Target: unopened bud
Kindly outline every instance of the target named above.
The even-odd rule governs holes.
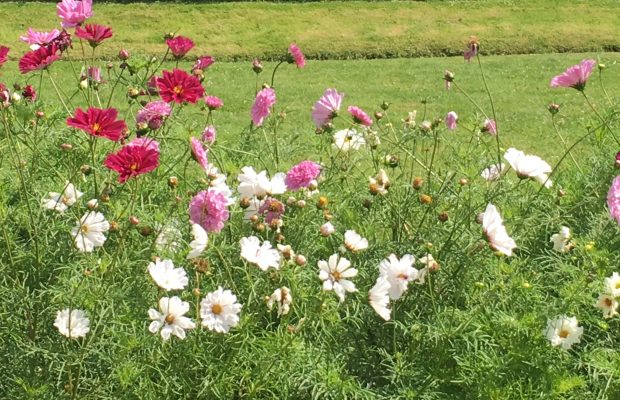
[[[422,204],[428,205],[432,203],[432,198],[430,195],[426,194],[422,194],[419,199]]]
[[[109,231],[112,232],[118,232],[120,228],[118,222],[114,221],[111,221],[110,224]]]
[[[334,233],[335,231],[335,229],[331,222],[327,222],[321,226],[319,231],[322,236],[327,237]]]
[[[43,118],[45,117],[45,113],[42,111],[36,111],[35,114],[36,117],[39,118]]]
[[[118,54],[118,58],[123,61],[125,61],[129,59],[130,57],[130,53],[125,49],[121,49]]]
[[[247,197],[242,197],[239,202],[241,208],[243,209],[247,209],[251,204],[251,200]],[[256,217],[255,215],[252,217]]]
[[[68,151],[72,150],[73,146],[72,144],[68,143],[63,143],[60,145],[60,149],[64,151]]]
[[[88,80],[86,79],[84,79],[79,82],[79,88],[83,90],[86,90],[88,87]]]
[[[382,112],[377,112],[379,111],[375,112],[374,116],[376,120],[381,120],[383,117],[384,116]]]
[[[197,297],[200,297],[201,296],[201,292],[200,288],[195,288],[192,290],[193,294]]]
[[[327,197],[323,196],[320,196],[317,202],[317,207],[320,209],[322,209],[326,207],[328,203],[329,202]]]
[[[149,227],[149,226],[145,226],[140,229],[140,234],[145,237],[150,236],[152,233],[152,228]]]
[[[380,104],[381,109],[385,111],[388,110],[388,109],[390,105],[391,104],[385,101],[383,101],[381,105]]]
[[[168,178],[168,186],[171,188],[175,188],[178,186],[179,182],[177,177],[176,176],[172,176]]]
[[[140,221],[139,220],[136,216],[130,216],[129,219],[130,224],[135,225],[133,226],[139,225]]]
[[[364,199],[362,203],[363,207],[367,209],[369,209],[371,208],[373,203],[372,199]]]
[[[86,165],[82,165],[80,168],[81,173],[85,175],[89,175],[92,171],[91,167],[90,166],[85,164]]]
[[[94,210],[98,208],[98,200],[96,199],[92,199],[88,201],[86,205],[89,210]]]
[[[295,258],[295,263],[299,266],[304,266],[307,262],[307,260],[305,256],[301,255],[297,255]]]
[[[258,58],[255,58],[252,63],[252,68],[254,72],[258,74],[262,72],[263,70],[263,66],[261,62]]]
[[[297,201],[295,197],[291,196],[289,197],[288,197],[287,201],[287,205],[291,206],[295,205],[296,201]]]
[[[444,211],[444,212],[439,213],[438,217],[439,221],[444,222],[448,221],[449,217],[447,212]]]
[[[459,181],[459,185],[464,186],[465,186],[469,183],[467,179],[465,178],[461,178]]]
[[[306,205],[306,201],[302,199],[301,199],[297,201],[296,206],[301,209],[305,208]]]
[[[423,186],[424,182],[424,181],[421,177],[417,177],[412,181],[412,185],[414,189],[418,190]]]
[[[129,88],[127,92],[128,97],[132,98],[133,99],[137,98],[140,94],[140,91],[136,88]]]
[[[552,103],[548,105],[548,111],[553,115],[557,114],[560,110],[560,105],[555,103]]]

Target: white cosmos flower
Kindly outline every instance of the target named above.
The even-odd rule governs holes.
[[[551,341],[552,346],[556,346],[560,345],[563,349],[570,349],[574,343],[580,343],[580,339],[583,333],[583,327],[579,327],[576,317],[567,317],[566,315],[562,315],[553,320],[549,319],[547,323],[547,327],[545,332],[547,339]]]
[[[187,255],[187,259],[192,259],[200,256],[205,249],[208,243],[208,235],[206,231],[198,224],[192,224],[192,233],[194,240],[189,243],[191,250],[189,254]]]
[[[490,246],[493,250],[498,251],[507,256],[511,256],[514,248],[516,248],[516,242],[508,235],[502,219],[497,209],[493,204],[489,203],[482,217],[482,223],[485,234],[487,237]]]
[[[360,235],[353,230],[347,230],[344,235],[345,247],[350,251],[355,252],[369,248],[368,247],[368,241]]]
[[[290,306],[293,300],[291,294],[290,289],[286,287],[282,287],[275,290],[269,298],[267,302],[267,306],[269,310],[272,310],[274,304],[277,304],[278,310],[278,316],[280,316],[288,314],[290,310]]]
[[[422,257],[417,261],[426,266],[418,271],[417,284],[424,284],[426,275],[430,271],[437,271],[440,267],[438,263],[434,258],[432,254],[428,253],[426,256]]]
[[[607,293],[614,297],[619,297],[620,295],[620,275],[616,272],[614,272],[611,277],[609,277],[605,278],[605,282],[606,292]]]
[[[159,287],[167,291],[170,290],[182,290],[188,285],[188,278],[186,272],[183,268],[175,268],[171,259],[162,260],[158,259],[154,263],[152,261],[148,267],[148,271],[152,278]]]
[[[159,226],[155,229],[160,231],[155,240],[155,248],[159,251],[170,251],[175,252],[181,248],[180,243],[182,236],[180,230],[176,227],[176,223],[172,223],[164,226]]]
[[[394,254],[390,254],[388,258],[381,261],[379,265],[380,276],[385,278],[390,285],[389,292],[389,297],[393,300],[398,300],[407,289],[408,283],[417,279],[418,277],[418,270],[412,266],[415,262],[415,257],[408,254],[404,255],[400,260]]]
[[[235,203],[236,199],[233,195],[232,191],[226,182],[227,176],[219,172],[219,169],[212,164],[208,164],[206,170],[209,180],[209,186],[210,190],[213,190],[222,194],[227,200],[227,205],[231,205]]]
[[[84,214],[77,226],[71,230],[71,235],[73,236],[76,247],[81,251],[88,252],[92,252],[95,247],[102,247],[106,239],[104,232],[109,231],[109,224],[102,213],[90,211]]]
[[[369,177],[369,185],[371,189],[371,193],[384,195],[388,193],[388,189],[390,186],[390,181],[386,173],[383,169],[380,169],[375,177]]]
[[[563,252],[568,252],[571,248],[569,241],[571,236],[569,227],[562,226],[559,233],[552,235],[550,241],[553,243],[555,251],[565,253]]]
[[[366,143],[363,135],[354,129],[346,129],[335,132],[333,138],[334,142],[332,145],[334,149],[343,152],[347,152],[351,150],[357,150]]]
[[[294,258],[296,254],[290,245],[287,245],[277,244],[277,248],[283,258],[287,260],[290,260]]]
[[[487,181],[492,181],[496,180],[500,178],[501,174],[505,169],[505,164],[503,163],[499,163],[501,164],[495,164],[488,167],[484,169],[481,173],[482,178],[483,178]]]
[[[54,210],[62,213],[70,206],[76,203],[77,200],[83,196],[83,193],[78,190],[72,183],[66,182],[65,186],[62,193],[53,192],[49,192],[47,197],[41,200],[42,206],[47,209]]]
[[[614,297],[606,293],[602,293],[604,294],[600,294],[595,307],[600,308],[603,312],[604,318],[611,318],[616,315],[618,315],[617,309],[618,307],[618,301]]]
[[[388,307],[390,298],[389,293],[391,286],[387,279],[383,276],[380,276],[377,280],[375,284],[371,289],[368,295],[370,304],[380,317],[387,321],[391,319],[391,311]]]
[[[523,152],[514,148],[509,148],[504,155],[504,157],[515,171],[518,177],[522,179],[531,178],[536,180],[542,184],[544,184],[546,188],[550,188],[552,184],[551,180],[548,180],[548,174],[552,172],[551,166],[539,157],[532,155],[527,155]]]
[[[83,310],[66,308],[57,312],[55,321],[53,325],[58,329],[61,334],[69,338],[75,338],[84,337],[89,331],[89,320]]]
[[[191,329],[195,329],[195,323],[189,318],[183,315],[188,312],[190,307],[188,302],[182,301],[179,297],[175,296],[170,298],[166,297],[162,297],[159,302],[159,311],[151,308],[148,312],[149,317],[152,321],[148,328],[151,333],[156,333],[161,329],[160,335],[164,340],[168,340],[172,334],[176,336],[180,339],[184,339],[186,336],[185,330]]]
[[[262,270],[265,271],[270,267],[277,269],[279,269],[280,263],[280,253],[275,249],[273,249],[271,243],[268,241],[264,241],[261,246],[260,239],[254,236],[244,237],[240,240],[241,250],[241,257],[247,261],[256,265]]]
[[[335,228],[331,222],[327,222],[321,226],[319,231],[322,236],[327,237],[334,233],[335,232]]]
[[[328,261],[320,260],[318,264],[320,270],[319,277],[323,282],[323,290],[328,291],[333,290],[339,298],[341,303],[344,301],[346,292],[356,292],[357,290],[353,282],[348,279],[356,276],[358,272],[356,268],[350,268],[351,264],[349,260],[345,258],[339,258],[338,254],[334,254],[330,256]]]
[[[257,215],[261,206],[263,206],[263,205],[265,201],[264,199],[259,199],[255,197],[251,197],[253,198],[250,198],[249,206],[244,210],[244,220],[249,220],[253,215]]]
[[[200,304],[200,315],[202,319],[202,325],[212,331],[220,333],[227,333],[231,327],[235,327],[239,322],[239,314],[242,308],[241,304],[237,303],[237,297],[229,290],[224,290],[221,286],[217,290],[207,294]]]
[[[246,166],[242,168],[241,172],[237,178],[240,183],[238,187],[238,191],[242,196],[250,198],[254,196],[262,198],[268,195],[276,195],[286,193],[286,187],[285,180],[286,174],[282,173],[276,173],[270,180],[267,175],[267,171],[256,172],[253,167]]]

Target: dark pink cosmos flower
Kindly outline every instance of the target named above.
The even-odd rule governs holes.
[[[264,215],[266,224],[270,224],[275,219],[280,219],[285,212],[285,205],[277,199],[271,198],[267,198],[258,210],[259,214]]]
[[[119,183],[124,183],[128,179],[151,171],[158,167],[160,154],[159,149],[159,144],[154,140],[145,138],[141,138],[133,141],[123,147],[116,153],[109,154],[103,163],[106,167],[119,173]],[[133,143],[137,140],[141,141],[138,143]]]
[[[344,94],[339,92],[335,89],[327,89],[319,100],[314,104],[312,111],[312,117],[317,128],[321,128],[330,122],[336,117],[340,109]]]
[[[58,36],[51,43],[51,44],[56,46],[60,51],[60,52],[64,52],[68,48],[72,47],[72,41],[71,34],[67,32],[67,31],[63,29]]]
[[[57,4],[57,16],[62,19],[61,24],[63,28],[68,28],[80,25],[87,19],[93,15],[92,8],[92,0],[63,0]]]
[[[8,59],[9,48],[5,46],[0,46],[0,68]]]
[[[22,74],[37,70],[41,70],[46,68],[61,57],[57,54],[58,48],[54,45],[45,47],[41,47],[36,50],[28,52],[19,60],[19,69]]]
[[[116,120],[118,114],[117,110],[113,108],[106,109],[90,108],[85,113],[80,107],[76,111],[74,117],[69,117],[66,121],[67,125],[82,130],[91,135],[97,137],[104,137],[113,141],[118,141],[124,137],[124,133],[127,128],[125,121],[121,120]]]
[[[199,69],[204,71],[206,69],[212,65],[215,61],[215,59],[211,56],[206,55],[208,56],[203,56],[199,58],[198,59],[194,64],[191,71]]]
[[[202,191],[192,198],[189,205],[190,222],[201,225],[207,232],[220,232],[223,228],[225,223],[229,218],[230,214],[227,208],[228,202],[227,198],[221,193],[215,190],[211,189],[207,191]]]
[[[163,75],[161,78],[157,78],[156,82],[159,89],[160,97],[165,101],[169,103],[173,102],[180,103],[186,102],[194,104],[204,95],[204,89],[201,85],[199,80],[194,76],[188,74],[184,71],[179,69],[174,69],[172,72],[168,71],[163,71]]]
[[[320,165],[312,161],[305,160],[299,163],[291,168],[287,173],[285,179],[285,184],[289,190],[296,191],[302,188],[306,188],[311,185],[311,183],[317,179],[321,171]]]
[[[25,99],[31,102],[35,101],[37,97],[37,95],[36,91],[32,85],[27,85],[23,90],[22,95]]]
[[[251,110],[252,121],[256,127],[261,126],[267,116],[269,116],[271,107],[275,104],[276,100],[276,94],[274,89],[270,88],[265,88],[260,91],[257,94]]]
[[[39,47],[46,46],[50,44],[60,35],[60,30],[54,29],[50,32],[41,32],[35,31],[31,28],[29,28],[26,35],[20,36],[20,40],[29,44],[31,49],[34,50],[38,49]]]
[[[178,36],[171,39],[167,39],[166,42],[168,46],[174,57],[178,59],[181,58],[191,50],[194,46],[194,42],[190,39],[186,37],[182,36]]]
[[[211,110],[215,110],[220,108],[224,105],[223,101],[219,98],[215,96],[205,96],[204,100],[207,107]]]
[[[87,24],[83,27],[77,27],[75,31],[75,36],[88,41],[91,47],[96,47],[100,44],[106,39],[111,38],[113,35],[112,28],[106,26],[95,24]]]
[[[294,62],[297,66],[298,68],[302,68],[304,67],[306,63],[305,56],[297,45],[296,43],[291,43],[288,50],[292,58],[289,62]]]
[[[372,119],[361,109],[359,107],[353,106],[349,106],[348,108],[348,112],[350,113],[353,118],[354,122],[365,126],[371,126],[373,123]]]
[[[550,87],[572,87],[582,92],[585,88],[587,80],[592,72],[593,68],[596,64],[596,60],[588,59],[586,60],[582,60],[582,62],[569,68],[563,73],[557,76],[553,77],[550,83]]]

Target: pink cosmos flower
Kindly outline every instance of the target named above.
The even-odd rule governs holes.
[[[326,90],[321,98],[314,104],[312,111],[312,118],[317,128],[321,128],[330,122],[336,117],[340,109],[344,94],[339,92],[335,89],[330,89]]]
[[[620,176],[616,176],[613,181],[607,196],[607,204],[609,208],[611,218],[616,220],[616,221],[620,226]]]
[[[207,154],[202,144],[197,138],[191,137],[190,142],[192,154],[193,157],[203,169],[207,169],[209,164],[208,161]]]
[[[94,67],[90,66],[92,67],[88,67],[87,72],[88,79],[92,82],[98,84],[103,83],[103,79],[101,73],[101,69],[98,67]]]
[[[202,140],[207,143],[212,144],[215,142],[216,138],[216,128],[212,125],[208,125],[204,130],[202,136]]]
[[[446,115],[445,121],[447,128],[447,129],[452,130],[456,129],[457,125],[458,116],[453,110]]]
[[[349,106],[348,108],[348,112],[352,115],[354,122],[358,123],[365,126],[371,126],[373,123],[372,119],[361,109],[359,107],[353,106]]]
[[[320,165],[312,161],[305,160],[299,163],[291,168],[287,173],[285,179],[285,184],[289,190],[296,191],[302,188],[307,188],[319,175],[321,171]]]
[[[61,57],[57,54],[58,48],[54,45],[45,47],[41,47],[36,50],[28,52],[19,60],[19,69],[22,74],[37,70],[41,70],[46,68]]]
[[[188,74],[184,71],[179,69],[173,69],[173,71],[162,71],[163,76],[156,79],[156,84],[159,89],[160,97],[165,101],[169,103],[173,102],[180,103],[186,102],[194,104],[204,93],[204,89],[196,77]]]
[[[224,105],[223,101],[219,98],[215,96],[205,96],[204,100],[207,107],[211,110],[215,110],[220,108]]]
[[[93,15],[92,8],[92,0],[63,0],[57,4],[57,16],[62,19],[61,24],[63,28],[68,28],[80,25],[87,19]]]
[[[260,91],[257,94],[253,105],[251,111],[252,120],[255,126],[261,126],[263,123],[265,118],[270,115],[270,111],[271,107],[275,104],[276,100],[276,94],[274,89],[270,88],[265,88]]]
[[[128,179],[151,171],[158,167],[160,154],[159,149],[159,144],[151,139],[141,138],[137,144],[135,140],[123,147],[116,153],[112,153],[107,156],[104,162],[106,167],[119,173],[119,183],[124,183]]]
[[[292,56],[292,60],[289,62],[294,62],[297,66],[298,68],[302,68],[305,66],[306,62],[305,57],[301,50],[300,49],[296,44],[297,43],[291,43],[288,50],[291,56]]]
[[[164,121],[171,113],[171,106],[164,101],[158,100],[147,104],[137,113],[136,120],[137,124],[146,124],[150,129],[155,130],[159,129],[163,125]]]
[[[195,62],[192,68],[192,71],[198,69],[203,70],[203,71],[213,64],[215,61],[214,57],[210,56],[202,56]]]
[[[464,53],[464,59],[469,62],[471,62],[471,58],[476,57],[478,53],[479,45],[478,39],[474,36],[470,36],[470,40],[468,43],[468,48]]]
[[[118,111],[114,108],[102,109],[89,107],[85,113],[80,107],[75,112],[75,116],[67,118],[66,122],[68,126],[80,129],[95,137],[104,137],[113,141],[118,141],[122,138],[127,127],[125,121],[116,119],[118,115]]]
[[[615,159],[615,163],[616,167],[620,167],[620,150],[616,155]]]
[[[586,82],[596,64],[596,61],[591,59],[585,59],[580,63],[569,68],[563,73],[552,78],[550,85],[552,87],[571,87],[581,91],[585,90]]]
[[[170,50],[176,59],[180,59],[191,50],[194,46],[194,42],[190,39],[186,37],[182,36],[178,36],[171,39],[167,39],[166,42]]]
[[[492,119],[485,119],[483,129],[483,131],[488,133],[488,134],[492,136],[496,136],[497,134],[496,122]]]
[[[207,191],[202,191],[195,195],[190,202],[189,206],[190,222],[199,225],[208,232],[220,232],[223,228],[225,223],[229,218],[229,212],[227,208],[228,201],[224,195],[216,190],[211,189]]]
[[[83,27],[80,26],[76,28],[75,32],[75,36],[88,41],[91,47],[96,47],[100,44],[106,39],[111,38],[113,35],[111,27],[95,24],[87,24]]]
[[[0,68],[8,59],[8,54],[10,49],[8,47],[4,46],[0,46]]]
[[[41,32],[35,31],[31,28],[29,28],[26,35],[20,36],[20,40],[29,44],[31,49],[31,50],[35,50],[42,46],[46,46],[50,44],[60,35],[60,30],[54,29],[50,32]]]
[[[277,199],[271,198],[267,198],[259,208],[258,213],[265,216],[265,223],[270,224],[275,219],[279,220],[285,211],[285,205]]]

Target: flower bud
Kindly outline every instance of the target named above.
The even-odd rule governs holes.
[[[89,210],[94,210],[98,208],[98,200],[96,199],[92,199],[88,201],[86,205]]]
[[[296,206],[301,209],[305,208],[306,205],[306,201],[302,199],[301,199],[297,201]]]
[[[137,98],[140,94],[140,92],[138,89],[134,88],[129,88],[127,92],[127,96],[133,99]]]
[[[72,144],[68,143],[63,143],[59,146],[60,148],[60,149],[64,151],[68,151],[72,150],[73,146]]]
[[[125,61],[129,59],[130,57],[130,53],[125,49],[121,49],[118,54],[118,58],[123,61]]]
[[[209,262],[204,259],[196,258],[192,260],[197,272],[202,273],[207,273],[209,270]]]
[[[102,193],[104,194],[101,194],[100,199],[103,203],[108,203],[110,200],[110,195],[106,193]]]
[[[249,221],[253,224],[257,224],[259,221],[259,217],[256,215],[252,215],[249,219]]]
[[[459,184],[460,186],[464,186],[468,185],[469,182],[468,181],[466,178],[462,178],[459,180]]]
[[[599,63],[598,65],[598,69],[601,70],[605,69],[606,67],[606,65],[602,63]]]
[[[306,257],[300,254],[295,257],[295,262],[298,266],[302,266],[306,265],[307,261]]]
[[[386,155],[384,159],[384,165],[388,166],[392,168],[395,168],[399,166],[399,160],[398,156],[394,155]]]
[[[251,204],[251,200],[248,197],[244,197],[240,199],[239,203],[241,208],[243,209],[247,209]],[[255,216],[256,215],[252,216],[255,217]]]
[[[558,113],[560,109],[560,105],[555,103],[550,103],[548,106],[548,111],[553,115],[557,114]]]
[[[368,198],[363,200],[362,204],[364,208],[369,209],[371,208],[373,203],[372,199],[371,199]]]
[[[79,88],[82,90],[86,90],[88,87],[88,80],[86,79],[82,79],[79,83]]]
[[[432,203],[432,198],[430,195],[426,194],[421,194],[423,195],[420,195],[419,199],[422,204],[428,205]]]
[[[141,228],[140,229],[140,234],[145,237],[150,236],[152,233],[152,228],[148,227],[150,226],[145,226]]]
[[[168,186],[171,188],[175,188],[178,186],[179,182],[177,177],[176,176],[172,176],[168,178]]]
[[[390,105],[391,104],[385,101],[384,100],[380,106],[382,110],[387,111]]]
[[[384,116],[383,113],[377,111],[377,112],[374,113],[374,116],[376,120],[381,120],[383,117]]]
[[[164,40],[171,39],[175,38],[174,37],[174,33],[172,32],[171,32],[164,33],[164,37],[163,35]]]
[[[129,219],[130,224],[134,225],[135,226],[139,225],[140,221],[139,220],[136,216],[130,216]]]
[[[91,167],[88,165],[85,164],[80,167],[80,169],[81,173],[85,175],[89,175],[92,171]]]
[[[412,181],[412,185],[414,189],[418,190],[423,186],[424,182],[424,181],[421,177],[417,177]]]
[[[118,222],[114,221],[111,221],[110,224],[109,231],[112,232],[118,232],[120,228]]]
[[[327,237],[334,233],[335,231],[335,229],[331,222],[327,222],[321,226],[319,231],[322,236]]]
[[[320,209],[322,209],[326,207],[328,203],[329,202],[327,197],[323,196],[320,196],[317,202],[317,207]]]
[[[42,111],[36,111],[35,114],[36,117],[39,118],[43,118],[45,117],[45,113]]]
[[[264,232],[266,228],[264,223],[258,223],[252,227],[255,232],[260,232],[258,233]]]
[[[255,58],[252,63],[252,67],[253,71],[257,74],[261,73],[263,70],[263,66],[261,62],[258,58]]]
[[[11,102],[14,103],[19,103],[21,101],[22,97],[19,93],[15,92],[13,92],[11,96]]]
[[[444,211],[444,212],[439,213],[438,218],[440,222],[444,222],[448,221],[449,217],[447,212]]]

